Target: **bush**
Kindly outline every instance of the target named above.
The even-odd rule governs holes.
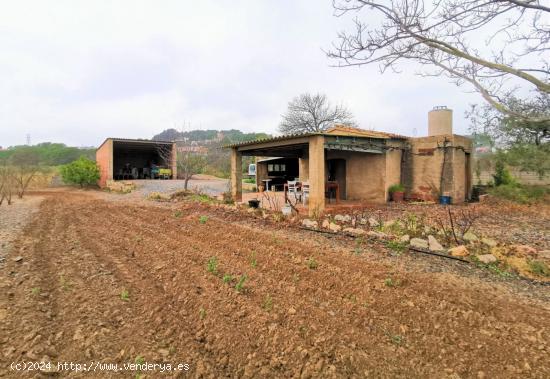
[[[505,166],[503,161],[499,159],[499,160],[496,161],[495,166],[495,173],[493,176],[494,181],[494,185],[498,187],[498,186],[505,185],[510,185],[515,184],[515,180],[514,179],[507,168]]]
[[[404,186],[401,184],[393,184],[395,185],[391,185],[388,190],[389,193],[400,192],[404,192],[405,190]]]
[[[71,184],[77,184],[83,187],[86,185],[92,185],[96,184],[100,177],[100,173],[99,168],[95,162],[85,157],[80,157],[80,158],[60,168],[60,173],[64,183]]]
[[[517,184],[505,184],[493,188],[489,191],[491,195],[496,197],[503,198],[515,202],[523,204],[527,204],[535,202],[542,200],[549,191],[547,188],[538,186],[529,186]]]

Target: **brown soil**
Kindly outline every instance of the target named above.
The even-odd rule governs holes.
[[[511,377],[550,377],[550,310],[547,287],[533,287],[541,296],[529,297],[498,284],[488,284],[482,279],[451,271],[436,273],[408,268],[406,260],[378,260],[371,257],[383,253],[373,244],[371,253],[358,256],[343,248],[344,240],[334,242],[310,232],[273,228],[266,222],[250,223],[221,209],[195,204],[168,204],[113,202],[83,191],[47,195],[34,219],[14,245],[11,256],[22,255],[22,263],[7,258],[0,275],[0,376],[27,377],[34,375],[9,371],[10,362],[23,360],[132,362],[140,355],[147,362],[190,363],[191,369],[182,377]],[[241,292],[235,291],[236,278],[228,284],[222,280],[223,274],[248,275]],[[217,274],[207,272],[207,260],[218,257]],[[111,372],[87,377],[128,377],[133,375]],[[128,291],[128,300],[121,298],[122,291]],[[158,371],[147,377],[159,377]]]

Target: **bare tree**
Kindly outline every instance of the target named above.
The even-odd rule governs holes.
[[[192,176],[203,172],[207,164],[206,157],[198,153],[186,151],[177,151],[175,156],[178,176],[184,179],[184,190],[188,190],[188,183]],[[173,158],[172,153],[172,146],[160,145],[157,150],[161,158],[166,164],[170,164]]]
[[[44,168],[39,165],[39,158],[36,152],[28,149],[19,150],[10,157],[10,163],[12,167],[11,172],[11,176],[12,184],[14,184],[18,198],[22,198],[24,195],[27,189],[38,173],[44,169]]]
[[[2,165],[0,165],[0,205],[6,200],[8,205],[11,205],[13,192],[14,192],[15,184],[13,172],[13,167],[6,164],[6,162],[2,162]]]
[[[282,120],[279,126],[279,131],[284,134],[294,134],[323,131],[337,123],[350,125],[354,125],[353,116],[349,110],[341,105],[331,106],[325,94],[317,94],[313,95],[306,93],[300,95],[289,102],[287,112],[282,116]]]
[[[199,154],[190,152],[178,152],[176,160],[177,167],[179,175],[184,179],[184,190],[188,190],[188,181],[196,174],[202,173],[206,166],[207,162],[205,157]]]
[[[432,3],[422,0],[389,0],[385,1],[343,0],[332,0],[338,17],[348,13],[367,16],[356,16],[354,21],[355,27],[352,32],[341,32],[328,56],[337,60],[340,66],[378,64],[382,72],[388,69],[397,71],[399,62],[414,61],[420,64],[422,70],[419,74],[436,76],[445,75],[458,85],[468,84],[476,91],[493,107],[502,113],[523,121],[548,123],[548,115],[535,115],[510,106],[503,100],[522,88],[523,93],[535,92],[539,94],[550,94],[550,68],[548,57],[550,46],[550,27],[547,21],[550,14],[550,7],[539,0],[436,0]]]

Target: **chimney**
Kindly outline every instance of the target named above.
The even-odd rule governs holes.
[[[435,106],[428,114],[428,136],[445,135],[453,135],[452,126],[452,110],[447,108],[446,106]]]

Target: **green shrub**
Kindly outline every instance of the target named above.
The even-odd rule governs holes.
[[[529,186],[517,184],[504,184],[490,189],[489,193],[493,196],[506,199],[515,202],[523,204],[527,204],[535,202],[542,200],[549,191],[547,188],[538,186]]]
[[[495,186],[508,185],[515,184],[515,180],[514,179],[507,168],[505,166],[503,161],[501,160],[497,160],[495,164],[495,173],[493,176]]]
[[[400,192],[404,192],[405,190],[404,186],[401,184],[393,184],[395,185],[391,185],[388,190],[389,193]]]
[[[95,162],[85,157],[80,157],[80,158],[66,165],[61,166],[60,172],[63,182],[69,184],[77,184],[83,187],[86,185],[91,185],[96,184],[100,177],[100,172],[99,168]]]

